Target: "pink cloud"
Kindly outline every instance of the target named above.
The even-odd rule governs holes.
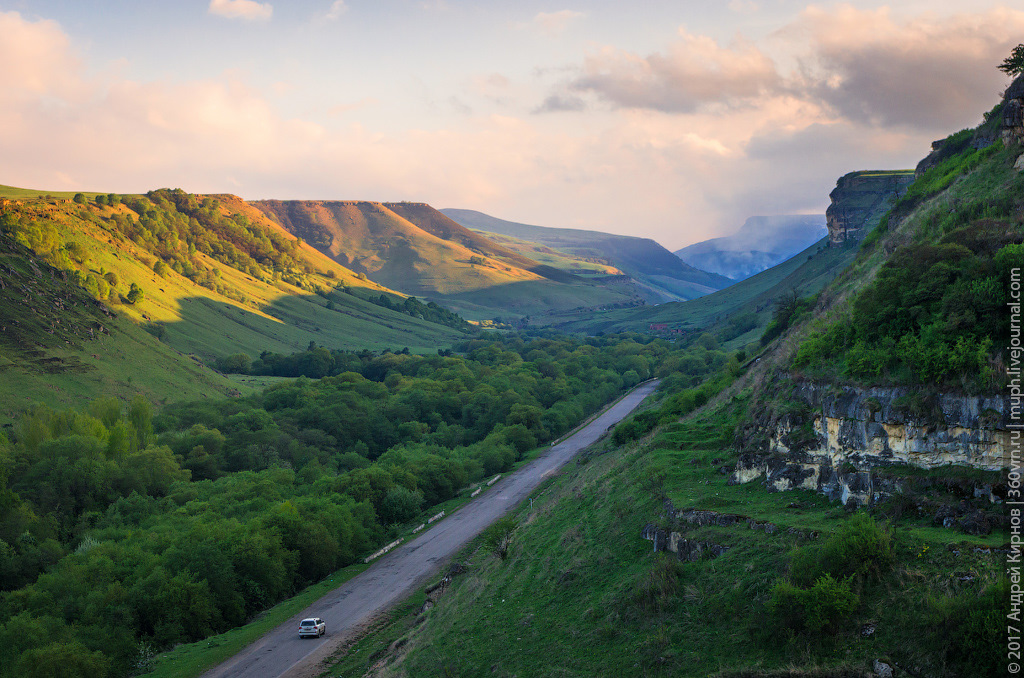
[[[576,92],[589,92],[616,106],[678,112],[692,112],[706,104],[757,98],[778,90],[781,80],[771,59],[755,45],[742,41],[724,48],[711,38],[680,31],[680,39],[668,47],[667,53],[655,53],[644,57],[608,46],[585,59],[569,89]]]
[[[268,3],[260,3],[253,0],[211,0],[208,9],[208,13],[230,18],[236,18],[246,20],[269,20],[272,15],[272,6]]]

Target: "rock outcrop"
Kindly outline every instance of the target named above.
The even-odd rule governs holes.
[[[840,178],[830,195],[831,203],[826,212],[826,217],[830,246],[837,246],[848,242],[861,240],[889,210],[914,179],[914,172],[910,170],[892,171],[860,171],[847,174]]]
[[[1004,104],[1002,114],[1002,122],[1000,132],[1000,138],[1006,143],[1024,143],[1024,75],[1020,75],[1013,81],[1004,94]]]
[[[928,469],[955,464],[995,472],[1005,467],[1010,451],[1009,404],[1008,397],[943,394],[928,398],[913,389],[890,387],[859,389],[806,382],[795,385],[792,401],[781,412],[766,414],[747,425],[739,435],[740,458],[729,482],[744,483],[762,479],[771,492],[800,488],[816,490],[844,503],[869,504],[900,490],[898,484],[879,478],[878,469],[904,465]],[[993,501],[998,499],[989,488],[975,488]]]

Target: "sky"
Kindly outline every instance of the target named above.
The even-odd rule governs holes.
[[[823,213],[837,178],[853,170],[911,168],[928,153],[932,141],[981,122],[1010,81],[996,67],[1024,37],[1024,1],[805,2],[793,0],[482,1],[444,0],[80,0],[0,0],[0,183],[27,188],[135,193],[168,186],[198,193],[234,193],[244,198],[402,200],[481,211],[500,218],[544,226],[582,228],[653,238],[670,249],[735,232],[749,216]]]

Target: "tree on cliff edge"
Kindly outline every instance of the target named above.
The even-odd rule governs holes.
[[[1014,77],[1024,72],[1024,44],[1018,44],[1011,52],[1010,56],[1003,61],[998,68],[1008,75]]]

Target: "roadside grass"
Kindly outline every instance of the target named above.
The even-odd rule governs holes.
[[[1002,536],[969,537],[909,520],[897,522],[891,532],[896,560],[891,568],[856,582],[857,609],[838,626],[825,633],[797,632],[780,625],[769,604],[775,585],[786,576],[795,550],[815,548],[846,524],[851,512],[810,491],[771,493],[757,482],[730,487],[716,467],[730,460],[722,441],[731,432],[743,405],[733,402],[675,426],[675,450],[660,446],[658,438],[578,459],[534,493],[534,506],[524,503],[512,513],[521,522],[504,562],[472,543],[454,559],[468,566],[428,612],[420,614],[422,596],[400,609],[331,668],[325,676],[409,676],[647,676],[768,675],[788,669],[824,676],[864,674],[876,658],[935,669],[935,676],[950,675],[940,628],[948,628],[955,608],[997,581],[1000,556],[987,548],[998,545]],[[737,513],[777,525],[773,533],[748,528],[746,522],[726,527],[681,528],[686,538],[730,547],[720,558],[683,563],[668,553],[651,553],[651,543],[639,537],[645,523],[664,523],[663,496],[677,506]]]
[[[154,678],[193,678],[231,657],[276,627],[299,613],[318,599],[369,567],[360,563],[342,569],[318,583],[310,586],[297,595],[282,602],[266,611],[248,624],[198,642],[178,645],[173,649],[157,656],[151,671],[142,675]]]

